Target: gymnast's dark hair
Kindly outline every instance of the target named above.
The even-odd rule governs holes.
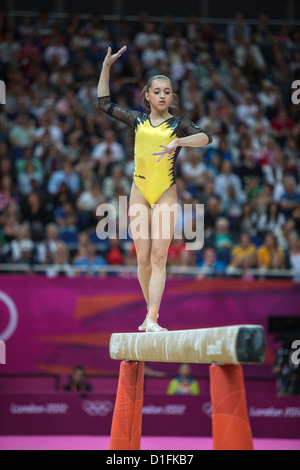
[[[147,82],[142,91],[142,104],[145,109],[145,110],[150,111],[150,105],[145,96],[145,93],[148,92],[150,87],[151,87],[152,83],[155,79],[161,79],[159,78],[165,79],[169,81],[172,88],[173,88],[171,79],[168,77],[164,75],[155,75],[148,78]],[[173,100],[170,106],[170,108],[176,108],[179,101],[177,94],[173,94]]]

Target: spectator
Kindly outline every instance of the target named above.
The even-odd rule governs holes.
[[[237,37],[246,38],[246,39],[250,38],[251,34],[251,30],[250,26],[246,23],[244,21],[244,17],[243,13],[239,12],[235,13],[234,21],[228,24],[226,33],[229,41],[231,45],[235,45],[235,41]]]
[[[106,261],[103,257],[96,254],[96,246],[89,240],[84,247],[81,256],[77,258],[74,263],[74,267],[77,275],[102,276],[106,273],[97,268],[107,265]]]
[[[107,130],[104,134],[104,138],[102,142],[98,143],[93,149],[91,155],[92,159],[93,159],[100,163],[101,173],[102,176],[108,176],[112,165],[118,162],[122,162],[125,157],[124,151],[122,145],[116,141],[115,133],[111,130]]]
[[[264,239],[264,243],[258,248],[257,253],[257,261],[259,269],[266,269],[270,268],[272,259],[274,255],[279,255],[281,261],[284,262],[285,260],[285,256],[284,252],[278,245],[276,236],[272,233],[267,233]]]
[[[92,389],[91,385],[87,382],[86,383],[86,378],[85,369],[81,366],[78,365],[73,368],[71,374],[69,381],[64,387],[65,392],[66,391],[91,391]]]
[[[103,181],[103,194],[106,200],[111,200],[115,195],[117,188],[120,188],[126,196],[129,196],[131,187],[129,180],[123,173],[123,168],[121,164],[113,164],[111,171],[111,176],[106,176]]]
[[[230,250],[232,246],[232,241],[231,239],[229,229],[230,231],[230,224],[228,219],[224,217],[219,217],[216,221],[216,227],[214,245],[217,252],[217,253],[220,252]]]
[[[294,275],[293,279],[299,282],[300,278],[300,242],[299,235],[295,232],[294,232],[290,234],[287,255],[287,259],[288,267],[293,270],[294,270]]]
[[[242,207],[242,212],[236,223],[234,228],[237,233],[245,232],[249,233],[250,236],[255,236],[257,233],[257,224],[258,216],[253,205],[249,201],[245,201]]]
[[[12,126],[9,135],[10,142],[16,150],[16,158],[23,156],[23,150],[28,147],[32,147],[34,143],[34,138],[36,133],[36,129],[34,125],[31,121],[28,115],[24,114],[16,116],[15,122]]]
[[[280,198],[279,204],[282,211],[286,218],[288,218],[292,216],[294,210],[299,206],[300,202],[300,193],[297,189],[296,183],[293,177],[286,177],[284,181],[284,191]]]
[[[168,386],[167,393],[169,395],[200,395],[200,388],[198,382],[191,375],[191,366],[188,364],[180,364],[178,368],[178,375],[176,378],[172,379]]]
[[[123,265],[124,263],[124,251],[121,245],[119,238],[115,237],[116,238],[111,237],[109,241],[109,246],[108,251],[106,255],[106,260],[109,265]]]
[[[181,169],[182,175],[187,183],[187,189],[193,196],[196,191],[198,186],[203,184],[207,175],[207,170],[206,166],[203,162],[202,156],[196,149],[190,148],[187,152],[187,157],[186,161],[182,163]]]
[[[56,251],[61,242],[60,243],[59,236],[59,230],[57,225],[51,222],[51,223],[47,224],[46,229],[45,228],[46,234],[45,239],[37,244],[37,262],[41,264],[53,264],[55,256]]]
[[[57,244],[56,249],[54,253],[53,260],[53,264],[48,267],[46,271],[46,276],[51,278],[64,276],[67,277],[74,277],[74,270],[70,262],[70,254],[68,248],[64,242],[60,241]]]
[[[243,194],[241,178],[232,171],[233,167],[232,163],[228,160],[223,160],[221,168],[221,173],[215,177],[215,188],[216,192],[221,199],[224,204],[225,195],[228,187],[230,184],[235,188],[236,195],[239,200],[243,197]]]
[[[96,180],[92,184],[90,190],[83,191],[78,198],[76,202],[76,206],[79,226],[83,229],[85,229],[94,224],[95,226],[96,220],[95,218],[96,214],[96,210],[99,205],[106,202],[106,200],[102,193],[101,186],[100,182]]]
[[[64,66],[69,62],[70,54],[68,48],[62,44],[61,45],[61,40],[58,34],[55,34],[51,39],[50,43],[45,49],[44,54],[44,58],[48,66],[53,69],[57,64],[60,68]]]
[[[70,230],[71,231],[77,231],[77,214],[73,203],[69,201],[66,201],[59,207],[55,209],[53,215],[54,221],[60,229],[62,231]]]
[[[260,234],[264,235],[268,232],[272,232],[278,234],[284,224],[286,219],[280,210],[278,205],[275,201],[271,201],[268,205],[266,211],[261,213],[258,218],[257,225],[258,230]]]
[[[212,277],[220,275],[225,272],[226,266],[224,262],[217,259],[217,255],[215,249],[212,247],[207,247],[204,251],[203,261],[198,264],[199,269],[200,267],[199,273],[197,276],[199,279]]]
[[[34,244],[31,238],[31,234],[28,225],[23,224],[18,227],[17,232],[17,238],[13,240],[10,245],[10,249],[11,257],[10,255],[11,262],[16,263],[31,263],[33,259],[34,248]]]
[[[73,169],[71,162],[65,159],[61,170],[58,170],[52,173],[49,179],[48,184],[48,189],[49,193],[53,195],[57,194],[60,188],[62,183],[66,183],[67,186],[73,195],[77,195],[80,190],[80,180],[79,176]]]
[[[241,233],[239,240],[239,244],[233,246],[231,253],[231,259],[229,267],[232,268],[239,268],[243,267],[246,261],[248,267],[256,267],[256,249],[255,245],[251,243],[251,239],[248,233],[243,232],[245,233]]]
[[[278,111],[276,116],[271,121],[272,132],[277,142],[280,147],[284,147],[291,132],[291,131],[295,124],[293,120],[288,117],[286,109],[283,108]]]
[[[14,190],[12,178],[10,175],[5,175],[1,177],[0,184],[0,215],[4,211],[8,204],[12,203],[17,201],[17,197],[15,192]]]

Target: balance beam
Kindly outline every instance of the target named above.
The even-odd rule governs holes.
[[[263,327],[259,325],[235,325],[222,327],[184,330],[167,331],[152,333],[115,333],[111,335],[109,347],[111,359],[142,362],[160,362],[226,364],[262,363],[265,356],[265,336]]]

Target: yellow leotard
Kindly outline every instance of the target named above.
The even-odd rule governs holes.
[[[126,123],[134,129],[135,134],[134,157],[135,166],[133,176],[134,182],[151,207],[156,203],[160,197],[171,185],[175,184],[174,166],[181,147],[178,147],[170,159],[166,156],[159,161],[157,155],[150,155],[154,152],[161,150],[160,145],[167,145],[177,137],[182,137],[204,131],[193,123],[190,119],[183,117],[171,117],[157,126],[152,125],[149,114],[136,111],[132,111],[112,103],[109,96],[99,98],[99,107],[114,118]],[[211,137],[206,133],[209,139],[211,142]]]

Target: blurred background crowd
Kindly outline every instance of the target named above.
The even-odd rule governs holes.
[[[115,51],[126,43],[128,50],[111,69],[111,98],[119,105],[142,111],[141,92],[147,78],[154,74],[169,75],[180,102],[174,114],[187,116],[214,137],[212,143],[200,149],[183,148],[176,163],[176,177],[179,202],[182,206],[184,223],[195,223],[196,204],[204,204],[204,247],[200,250],[187,250],[179,219],[177,235],[170,245],[168,267],[183,267],[198,277],[238,275],[251,278],[256,271],[268,273],[288,271],[294,279],[300,276],[300,144],[300,94],[292,84],[300,78],[300,30],[286,25],[271,27],[267,15],[259,15],[256,26],[248,24],[242,13],[237,13],[223,31],[210,24],[200,23],[193,14],[181,25],[169,14],[160,22],[151,22],[146,12],[140,13],[137,21],[130,23],[121,18],[114,22],[105,22],[98,13],[85,20],[75,13],[64,20],[54,18],[44,11],[37,17],[14,18],[4,10],[0,17],[0,77],[6,84],[6,103],[0,107],[0,261],[2,267],[27,265],[44,267],[48,275],[103,275],[102,266],[133,266],[137,263],[131,236],[99,239],[96,229],[101,217],[95,213],[101,203],[112,203],[119,218],[119,196],[129,196],[133,171],[133,134],[131,129],[100,112],[97,102],[97,85],[103,59],[109,45]]]

